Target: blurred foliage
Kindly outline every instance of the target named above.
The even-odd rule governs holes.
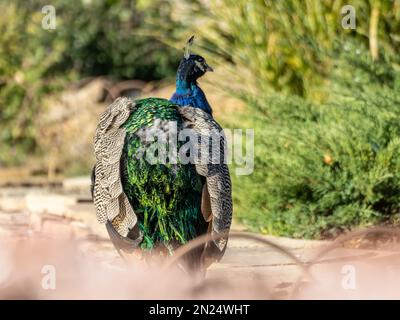
[[[370,33],[375,31],[371,19],[372,10],[377,10],[378,14],[377,36],[379,48],[398,58],[394,62],[398,67],[400,59],[400,0],[355,0],[350,2],[343,0],[293,0],[277,1],[257,0],[253,1],[233,0],[208,1],[204,0],[174,0],[176,11],[175,19],[182,22],[184,34],[177,39],[179,41],[190,33],[196,34],[204,53],[224,65],[232,65],[231,75],[226,78],[239,77],[238,82],[248,85],[246,89],[256,93],[279,91],[288,92],[321,100],[326,99],[325,95],[321,96],[317,89],[326,79],[332,68],[331,61],[326,57],[336,44],[352,37],[361,41],[365,46],[369,47]],[[356,10],[356,30],[346,30],[342,28],[342,7],[350,3]]]
[[[376,223],[389,222],[398,223],[400,216],[399,144],[400,130],[399,124],[400,18],[400,0],[353,0],[351,4],[356,10],[356,30],[342,29],[342,7],[350,3],[342,0],[268,1],[221,0],[217,1],[193,0],[175,0],[177,11],[175,17],[184,27],[178,40],[194,32],[199,40],[197,49],[225,71],[221,82],[226,89],[246,102],[247,108],[240,113],[223,115],[224,127],[255,128],[255,170],[250,176],[233,176],[235,216],[254,230],[272,234],[297,237],[318,238],[334,236],[344,230]],[[240,84],[234,88],[232,83]]]
[[[159,41],[150,37],[141,35],[141,30],[145,28],[145,21],[155,16],[159,19],[160,23],[168,24],[168,20],[170,7],[167,2],[160,0],[155,1],[109,0],[96,1],[86,0],[79,1],[57,0],[51,3],[57,10],[57,38],[66,43],[68,49],[64,51],[62,63],[57,66],[59,70],[68,70],[72,68],[77,71],[83,76],[108,75],[114,76],[120,79],[130,79],[155,80],[174,75],[179,58],[175,49],[165,45]],[[42,0],[43,5],[48,2]]]
[[[255,230],[271,234],[310,238],[332,237],[345,230],[360,226],[388,222],[398,224],[400,216],[400,74],[393,69],[391,59],[385,56],[378,62],[373,62],[368,51],[358,44],[345,43],[345,49],[335,53],[337,58],[332,57],[331,92],[329,100],[324,103],[314,103],[295,95],[275,95],[263,98],[245,97],[251,110],[245,117],[238,116],[241,126],[255,128],[255,172],[249,176],[234,176],[235,215]]]
[[[43,95],[61,90],[68,84],[86,76],[108,75],[120,79],[135,79],[155,80],[174,75],[179,58],[174,49],[165,45],[156,39],[140,35],[140,30],[145,28],[145,20],[155,16],[167,25],[170,7],[164,0],[146,1],[110,0],[95,1],[87,0],[77,1],[55,0],[50,3],[56,8],[56,30],[44,30],[41,26],[44,15],[40,12],[43,6],[48,5],[48,1],[42,0],[27,1],[23,0],[14,1],[0,1],[0,9],[3,17],[0,22],[0,124],[2,128],[0,132],[0,165],[16,165],[27,162],[28,156],[37,150],[36,135],[33,119],[38,112],[44,112],[41,102]]]
[[[6,163],[15,165],[23,161],[27,155],[35,149],[35,129],[32,124],[33,117],[39,112],[40,100],[44,94],[55,90],[61,87],[62,79],[57,79],[47,74],[51,69],[61,58],[65,45],[56,39],[50,48],[43,36],[45,32],[41,27],[41,20],[40,13],[33,14],[28,10],[21,10],[16,3],[8,3],[0,2],[0,10],[6,19],[0,19],[0,122],[1,126],[0,137],[1,150],[0,155],[0,165]]]

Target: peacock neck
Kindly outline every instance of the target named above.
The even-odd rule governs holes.
[[[194,89],[198,87],[198,85],[196,81],[189,81],[179,78],[177,78],[176,83],[176,92],[179,93],[190,93]]]
[[[178,77],[176,81],[176,90],[172,97],[171,97],[170,101],[178,105],[182,106],[191,105],[192,107],[199,108],[208,113],[212,115],[212,109],[208,102],[204,93],[198,85],[196,81],[187,81],[182,79]]]

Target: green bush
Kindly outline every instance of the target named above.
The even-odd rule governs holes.
[[[174,75],[179,58],[175,49],[165,45],[156,38],[149,36],[146,21],[157,15],[161,23],[168,24],[170,6],[163,0],[144,0],[140,1],[122,0],[80,1],[57,0],[50,3],[57,9],[57,30],[52,34],[48,34],[51,38],[56,37],[65,43],[67,47],[63,54],[63,58],[57,69],[66,70],[74,69],[82,76],[105,75],[113,76],[119,79],[140,79],[149,81],[162,79]],[[47,4],[46,0],[36,1],[44,5]]]
[[[255,128],[255,169],[253,175],[234,177],[235,212],[237,217],[257,231],[273,234],[297,237],[318,238],[334,236],[342,231],[356,227],[385,222],[397,223],[400,217],[400,74],[393,70],[391,60],[383,57],[380,62],[372,62],[369,53],[360,46],[345,44],[345,50],[334,61],[333,73],[330,78],[330,100],[322,104],[313,103],[297,96],[275,96],[262,99],[249,98],[248,103],[252,116],[247,118],[246,126]]]
[[[222,114],[221,119],[226,127],[255,128],[255,167],[252,176],[233,176],[234,188],[235,216],[255,230],[279,235],[314,238],[333,236],[345,229],[387,221],[396,222],[399,217],[399,120],[400,20],[400,1],[372,0],[347,1],[339,0],[316,1],[312,0],[262,1],[223,0],[219,1],[175,0],[180,10],[178,16],[185,34],[194,33],[198,36],[197,50],[219,65],[218,71],[223,74],[220,85],[246,102],[246,109],[232,115]],[[355,7],[357,26],[355,30],[344,30],[341,25],[341,8],[349,3]]]
[[[109,0],[95,1],[83,1],[55,0],[50,3],[45,0],[26,1],[16,0],[11,2],[0,2],[0,9],[3,17],[0,22],[0,152],[0,165],[18,165],[26,162],[38,148],[36,138],[36,130],[33,119],[40,112],[44,112],[41,101],[45,94],[56,92],[84,77],[103,75],[113,76],[117,79],[134,79],[155,80],[174,76],[179,57],[174,49],[149,36],[150,32],[146,22],[155,16],[167,26],[171,8],[164,0],[148,1]],[[43,15],[41,11],[42,7],[49,4],[56,8],[56,30],[44,30],[41,26]]]
[[[0,20],[0,140],[1,151],[0,156],[0,166],[7,164],[17,165],[25,161],[28,156],[36,147],[35,139],[36,129],[33,125],[33,118],[40,110],[40,100],[44,94],[54,91],[62,87],[63,81],[48,74],[51,69],[61,58],[61,53],[65,46],[57,40],[53,42],[52,47],[48,47],[44,41],[45,31],[41,28],[40,11],[35,15],[27,10],[22,9],[15,3],[7,3],[1,2],[0,9],[4,18]],[[67,79],[67,75],[62,78]]]
[[[336,42],[354,38],[361,41],[367,48],[376,31],[379,48],[397,58],[392,62],[399,66],[400,48],[400,0],[355,0],[350,2],[343,0],[326,0],[322,1],[306,0],[265,1],[229,0],[214,1],[192,0],[175,0],[177,12],[176,19],[183,23],[185,35],[190,31],[198,36],[200,46],[207,56],[220,62],[221,66],[232,65],[231,74],[227,76],[227,87],[231,85],[233,77],[250,91],[258,94],[277,91],[296,94],[322,100],[326,97],[315,89],[324,82],[332,67],[331,62],[326,56],[334,47]],[[341,23],[341,8],[349,3],[356,8],[356,30],[343,30]],[[376,10],[379,23],[375,26],[371,17]]]

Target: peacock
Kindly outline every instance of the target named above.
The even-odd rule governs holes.
[[[191,53],[193,36],[187,42],[176,74],[176,90],[170,99],[148,98],[134,100],[123,97],[117,99],[102,113],[95,135],[94,150],[96,162],[92,172],[92,192],[98,221],[105,224],[112,241],[119,251],[131,252],[139,250],[143,255],[159,252],[172,256],[177,248],[202,235],[210,233],[210,240],[187,255],[184,263],[190,270],[205,268],[222,257],[226,248],[232,217],[231,180],[225,158],[225,141],[222,129],[212,116],[212,109],[196,80],[209,71],[213,71],[202,56]],[[189,135],[183,140],[176,141],[176,146],[165,138],[178,134],[188,131],[194,134],[192,140]],[[218,141],[205,146],[200,141],[211,140],[211,132],[222,133]],[[189,161],[185,161],[170,152],[174,147]],[[195,149],[206,161],[195,161]],[[216,149],[219,153],[217,157],[219,161],[211,161],[211,157]]]

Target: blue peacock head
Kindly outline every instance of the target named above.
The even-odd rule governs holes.
[[[192,54],[190,49],[193,43],[194,35],[187,41],[185,49],[184,56],[180,62],[177,73],[177,79],[190,83],[194,83],[199,78],[209,71],[212,72],[213,70],[207,63],[205,59],[201,55]]]

